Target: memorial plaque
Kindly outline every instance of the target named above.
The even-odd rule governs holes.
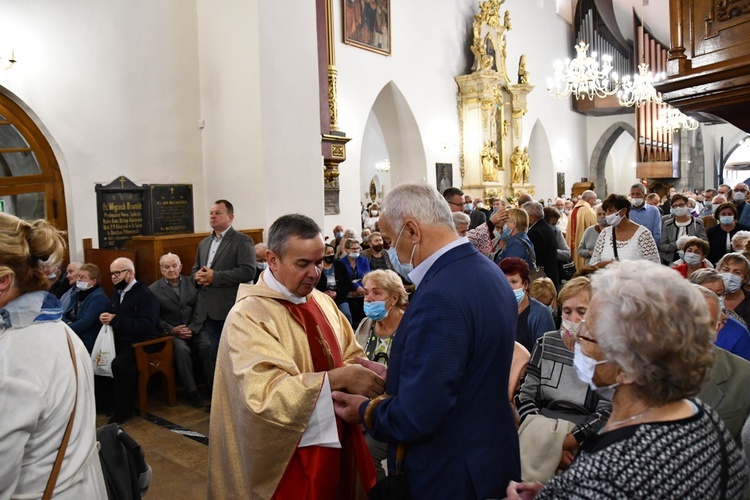
[[[150,221],[150,211],[147,188],[135,184],[123,176],[105,186],[98,183],[95,187],[97,204],[99,248],[121,248],[131,237],[151,234]]]
[[[194,221],[192,185],[188,184],[162,185],[150,184],[151,222],[152,235],[157,236],[162,235],[194,233]]]

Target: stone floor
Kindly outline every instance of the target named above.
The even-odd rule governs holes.
[[[209,409],[196,409],[189,404],[185,393],[178,392],[178,404],[174,407],[168,406],[164,397],[157,392],[150,394],[148,410],[149,414],[146,418],[134,417],[121,426],[143,447],[148,464],[152,467],[153,477],[146,498],[157,500],[165,499],[196,500],[206,498],[206,486],[208,467],[208,445],[202,443],[168,429],[165,421],[193,432],[195,438],[200,440],[200,435],[207,437],[209,432]],[[97,415],[97,426],[105,425],[109,417]],[[152,421],[159,421],[166,426],[158,425]]]

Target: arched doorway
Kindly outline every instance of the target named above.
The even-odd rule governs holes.
[[[67,230],[67,220],[63,184],[58,164],[49,142],[28,114],[15,102],[0,91],[0,202],[0,210],[28,220],[45,218],[54,224],[58,229]]]
[[[422,139],[416,120],[406,99],[392,80],[385,85],[376,98],[370,111],[363,136],[360,160],[360,173],[361,193],[368,193],[371,180],[377,178],[379,185],[379,194],[385,195],[390,188],[403,182],[421,182],[427,177],[426,158]]]
[[[535,186],[535,198],[540,199],[553,198],[557,195],[555,170],[554,163],[546,131],[540,120],[536,120],[531,132],[528,145],[531,167],[529,179],[529,183]]]
[[[607,188],[606,175],[606,170],[608,158],[613,147],[623,133],[627,132],[635,142],[635,130],[633,126],[624,122],[617,122],[609,127],[602,135],[598,141],[593,151],[589,166],[590,175],[590,179],[594,184],[596,193],[600,198],[604,198],[611,191]],[[635,156],[632,156],[633,162],[635,164]],[[623,148],[628,146],[623,144]]]

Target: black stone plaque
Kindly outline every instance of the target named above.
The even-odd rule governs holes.
[[[148,197],[148,187],[138,186],[123,176],[122,176],[106,186],[98,183],[95,187],[97,204],[99,248],[121,248],[131,237],[151,234],[150,221],[150,205]]]
[[[151,223],[152,234],[156,236],[161,235],[194,233],[194,218],[192,184],[176,184],[172,185],[150,184]]]

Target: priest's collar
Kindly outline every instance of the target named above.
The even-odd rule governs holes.
[[[281,283],[274,277],[270,268],[268,268],[262,276],[267,286],[272,290],[282,294],[286,299],[294,304],[303,304],[307,302],[307,297],[300,297],[295,295],[291,292]]]

